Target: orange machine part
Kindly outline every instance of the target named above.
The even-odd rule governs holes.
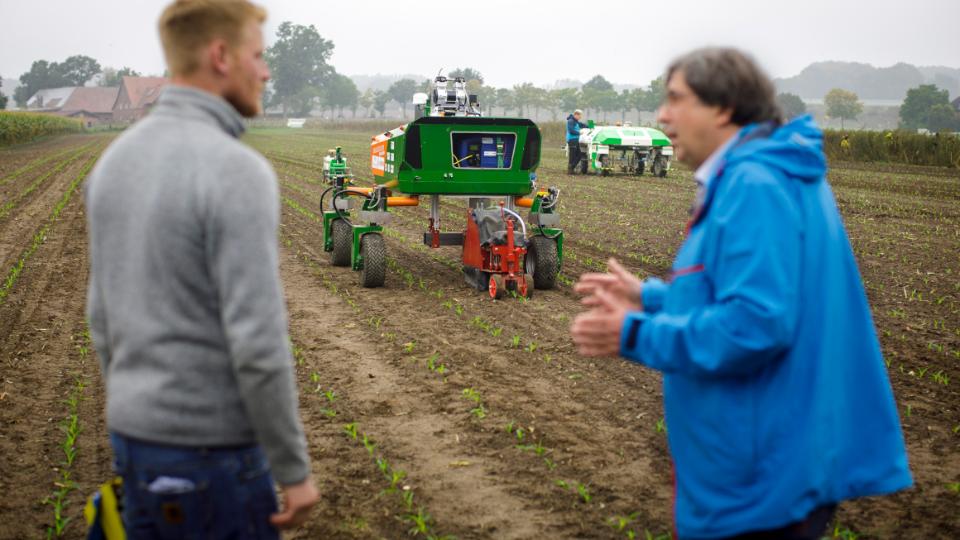
[[[472,218],[468,209],[467,216],[467,228],[464,237],[462,260],[465,265],[471,267],[479,269],[485,268],[484,259],[479,238],[479,230],[477,225]]]
[[[419,197],[412,197],[392,196],[387,198],[387,207],[404,207],[419,206]]]
[[[531,208],[533,204],[534,200],[533,198],[520,198],[518,197],[514,199],[514,203],[519,207],[526,208]]]

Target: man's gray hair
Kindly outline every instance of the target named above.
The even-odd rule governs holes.
[[[731,122],[740,126],[762,122],[772,122],[778,125],[783,122],[783,114],[776,97],[775,87],[770,79],[749,55],[732,48],[701,48],[679,57],[669,65],[665,79],[667,83],[676,72],[681,72],[687,84],[704,104],[732,110]]]

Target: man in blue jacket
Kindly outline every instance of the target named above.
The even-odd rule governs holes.
[[[668,438],[676,475],[675,519],[679,538],[820,538],[840,501],[902,490],[912,484],[899,420],[859,272],[828,181],[821,133],[808,115],[782,125],[771,82],[746,55],[731,49],[702,49],[677,59],[667,71],[667,96],[658,114],[682,161],[696,169],[698,192],[687,239],[679,250],[668,282],[653,278],[641,282],[611,259],[609,274],[585,274],[576,287],[591,310],[577,317],[571,331],[580,353],[591,356],[621,356],[662,372]]]
[[[572,175],[575,174],[577,166],[581,163],[583,157],[579,144],[580,129],[589,126],[581,121],[582,111],[578,109],[567,117],[567,123],[566,140],[568,148],[568,174]],[[586,173],[586,163],[584,162],[582,166],[581,173]]]

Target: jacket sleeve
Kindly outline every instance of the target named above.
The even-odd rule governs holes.
[[[206,202],[209,219],[207,247],[209,264],[219,298],[222,328],[226,337],[236,379],[249,419],[259,441],[263,446],[275,477],[281,485],[291,485],[303,481],[309,474],[309,460],[304,432],[299,418],[292,356],[289,350],[286,311],[279,275],[278,233],[279,217],[279,198],[276,177],[263,160],[244,155],[229,161],[219,173],[220,178]]]
[[[655,313],[661,310],[668,287],[666,283],[658,278],[653,277],[645,280],[642,285],[641,290],[641,302],[644,312],[649,313]]]
[[[104,301],[99,287],[96,282],[96,273],[91,269],[88,285],[86,313],[90,337],[97,355],[101,370],[101,377],[105,381],[107,377],[108,369],[111,360],[110,351],[107,335],[107,327],[104,309]]]
[[[109,344],[107,336],[107,326],[104,301],[101,289],[98,283],[99,275],[95,263],[98,257],[94,256],[94,251],[98,249],[95,244],[91,205],[93,204],[90,192],[96,182],[97,169],[94,169],[84,186],[85,205],[87,209],[87,221],[89,240],[88,244],[91,256],[89,257],[91,264],[89,273],[86,306],[86,318],[91,340],[99,361],[102,379],[106,381],[109,366],[111,359]]]
[[[744,164],[729,173],[724,196],[718,195],[708,217],[717,228],[715,256],[710,259],[716,267],[706,270],[713,286],[712,300],[683,314],[655,313],[631,313],[626,317],[621,336],[621,353],[625,357],[666,373],[683,373],[698,376],[747,374],[773,360],[792,343],[798,318],[800,269],[801,227],[798,210],[778,178],[765,168],[755,164]],[[670,289],[678,287],[680,282],[675,282]],[[682,289],[671,293],[683,294]],[[687,276],[679,279],[698,279]]]

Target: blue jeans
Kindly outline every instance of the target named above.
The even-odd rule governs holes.
[[[123,517],[127,538],[132,540],[203,539],[279,539],[279,531],[269,523],[269,516],[278,510],[272,475],[260,446],[229,448],[206,448],[171,446],[144,442],[111,432],[110,437],[114,451],[117,471],[123,477]]]

